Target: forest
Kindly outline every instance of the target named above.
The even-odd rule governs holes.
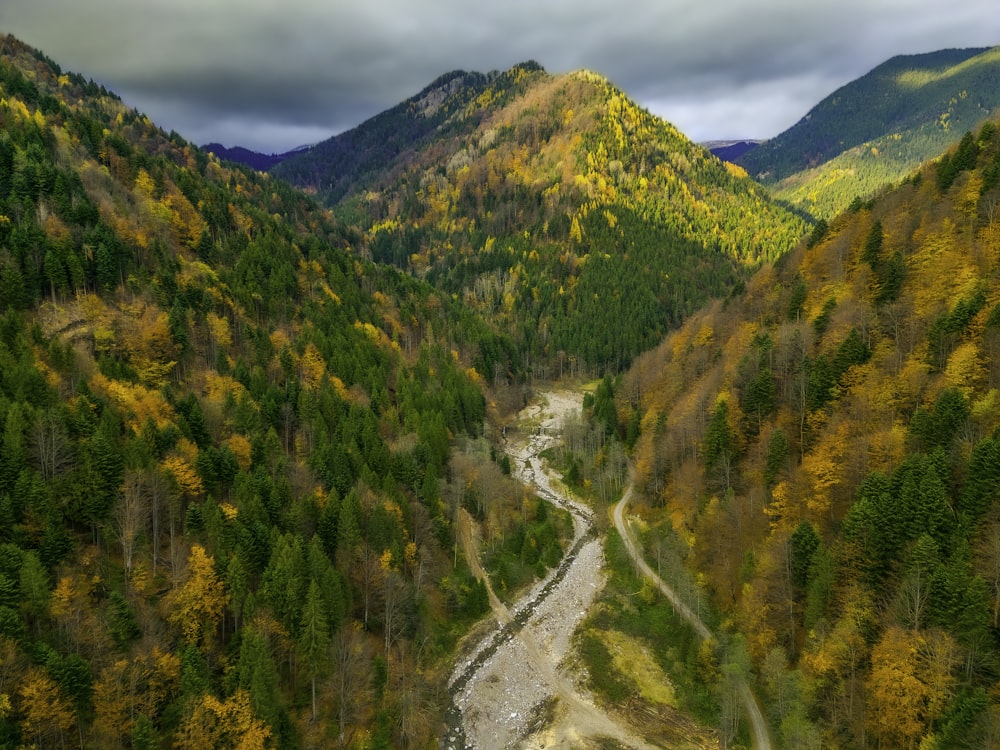
[[[783,747],[979,748],[996,746],[1000,733],[997,632],[1000,597],[997,574],[1000,411],[997,407],[1000,366],[999,224],[1000,140],[995,122],[988,122],[939,159],[915,172],[904,184],[815,227],[807,241],[751,279],[743,296],[710,304],[638,361],[619,384],[619,412],[642,411],[634,459],[647,504],[648,545],[670,543],[704,580],[696,595],[705,595],[742,641]]]
[[[995,48],[945,49],[925,54],[896,56],[830,94],[789,129],[734,160],[769,187],[775,197],[826,221],[848,208],[855,198],[868,199],[885,187],[903,181],[924,162],[936,158],[958,142],[964,133],[975,129],[1000,106],[994,82],[1000,62],[1000,52]]]
[[[649,708],[604,637],[616,631],[672,675],[679,707],[705,743],[746,744],[732,694],[733,674],[752,680],[779,746],[799,748],[974,748],[1000,745],[1000,134],[995,120],[968,130],[935,160],[816,217],[778,202],[740,167],[720,162],[593,72],[552,76],[532,62],[496,74],[447,73],[411,99],[313,151],[291,155],[270,175],[220,159],[156,125],[111,92],[9,36],[0,39],[0,747],[433,748],[450,698],[445,684],[465,638],[490,610],[489,594],[461,552],[460,524],[474,523],[494,592],[511,599],[559,563],[571,534],[567,519],[515,479],[495,439],[541,382],[588,383],[582,415],[564,425],[564,446],[547,456],[572,490],[603,512],[630,486],[644,551],[720,635],[702,644],[629,568],[620,539],[602,518],[609,584],[575,644],[599,701]]]
[[[517,379],[520,367],[511,340],[430,286],[354,253],[363,237],[278,180],[213,158],[124,105],[119,99],[8,36],[0,42],[0,653],[0,745],[7,747],[424,747],[435,735],[443,698],[439,687],[459,637],[487,608],[484,589],[453,550],[457,512],[488,506],[493,534],[524,543],[501,548],[509,586],[517,588],[559,557],[560,526],[503,470],[483,435],[489,403],[481,371]]]
[[[274,172],[324,200],[343,221],[363,227],[373,261],[396,265],[493,320],[524,353],[525,370],[537,377],[617,372],[712,297],[725,296],[757,266],[786,252],[807,228],[807,219],[776,203],[738,167],[723,164],[664,121],[637,106],[604,78],[588,71],[552,76],[535,63],[524,63],[492,77],[458,72],[443,77],[415,97],[346,133],[283,162]]]

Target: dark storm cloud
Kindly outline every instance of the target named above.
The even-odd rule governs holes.
[[[694,139],[773,135],[792,124],[825,95],[895,54],[910,54],[951,47],[990,46],[1000,43],[1000,18],[993,0],[815,0],[698,0],[515,0],[486,4],[453,0],[371,0],[348,3],[340,0],[87,0],[3,0],[0,28],[39,48],[66,67],[103,82],[160,124],[200,143],[214,140],[271,151],[315,141],[350,127],[416,93],[440,74],[455,69],[490,71],[533,58],[555,73],[584,67],[602,73],[646,107],[670,120]]]

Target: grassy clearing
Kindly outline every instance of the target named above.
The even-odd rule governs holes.
[[[605,545],[609,574],[608,583],[591,613],[577,630],[575,650],[589,678],[587,686],[601,701],[618,706],[644,706],[647,710],[675,709],[694,718],[696,722],[705,726],[714,726],[718,720],[719,709],[714,688],[718,669],[712,649],[702,647],[692,630],[679,619],[668,602],[636,576],[620,538],[612,528],[608,530]]]

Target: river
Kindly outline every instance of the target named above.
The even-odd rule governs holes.
[[[591,509],[577,501],[547,469],[540,453],[558,441],[564,419],[581,409],[582,394],[567,391],[547,392],[522,412],[519,422],[541,428],[511,435],[505,447],[517,477],[534,488],[538,495],[572,513],[574,536],[560,565],[508,609],[491,594],[495,624],[456,667],[449,681],[452,704],[447,715],[448,731],[440,746],[449,750],[490,750],[580,747],[588,739],[607,738],[631,748],[652,748],[597,705],[580,687],[565,662],[573,633],[605,584],[603,552]]]

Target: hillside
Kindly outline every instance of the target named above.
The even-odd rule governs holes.
[[[376,177],[401,155],[427,146],[447,130],[457,114],[468,117],[466,110],[500,75],[496,73],[485,74],[458,70],[442,75],[413,97],[372,118],[359,126],[314,146],[299,154],[274,171],[276,175],[315,194],[326,204],[333,205],[351,190],[357,191],[359,185]],[[538,70],[537,63],[524,63],[524,70]]]
[[[364,237],[279,180],[217,159],[154,124],[110,93],[8,36],[0,39],[0,747],[425,747],[436,735],[446,699],[441,688],[459,639],[488,606],[485,590],[456,553],[455,520],[463,505],[488,525],[491,550],[503,566],[494,583],[514,590],[558,557],[566,525],[503,473],[481,435],[489,411],[484,374],[518,373],[513,344],[449,298],[398,271],[363,259]]]
[[[532,370],[541,375],[622,367],[711,297],[725,296],[758,263],[781,256],[804,233],[805,221],[775,203],[737,167],[726,166],[663,121],[642,110],[605,79],[587,71],[552,76],[531,62],[498,74],[453,73],[443,77],[415,97],[344,134],[284,162],[273,171],[331,204],[338,216],[364,227],[373,260],[396,264],[485,315],[518,344]]]
[[[739,158],[757,147],[761,141],[757,140],[744,140],[730,141],[710,141],[701,144],[708,149],[716,156],[723,161],[733,162],[737,162]]]
[[[1000,135],[991,121],[904,184],[816,228],[808,241],[755,275],[742,295],[708,306],[636,363],[619,385],[619,413],[642,415],[634,456],[637,478],[646,498],[647,555],[675,549],[698,579],[722,621],[740,633],[783,747],[993,748],[1000,737],[1000,577],[1000,407]]]
[[[775,196],[827,220],[847,207],[855,197],[868,198],[884,186],[898,182],[925,161],[935,157],[1000,107],[1000,89],[996,85],[1000,72],[1000,48],[944,50],[926,54],[895,57],[826,97],[791,128],[735,160],[771,188]]]

